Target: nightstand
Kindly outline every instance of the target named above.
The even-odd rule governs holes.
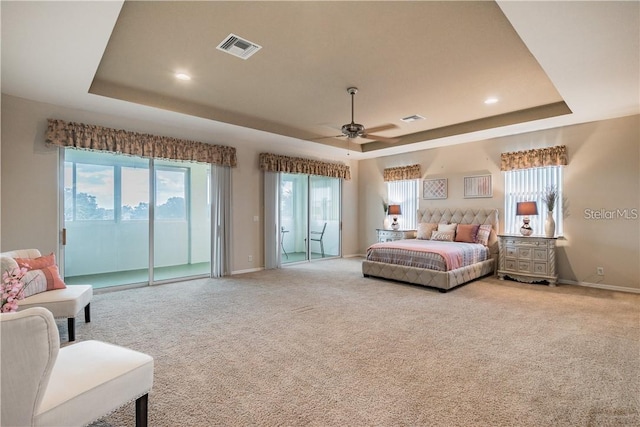
[[[416,236],[417,230],[397,230],[381,229],[377,229],[378,242],[383,242],[399,240],[406,239],[414,239]]]
[[[558,278],[556,271],[556,238],[549,238],[541,236],[499,235],[499,243],[500,247],[499,256],[498,275],[501,280],[506,276],[522,282],[531,283],[546,280],[550,286],[555,286]]]

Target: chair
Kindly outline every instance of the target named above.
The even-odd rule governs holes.
[[[327,224],[325,221],[322,231],[310,231],[310,241],[316,241],[320,243],[321,250],[321,254],[324,259],[325,256],[324,251],[323,240],[323,236],[325,232]]]
[[[69,341],[75,341],[75,319],[79,312],[84,308],[84,316],[86,324],[90,322],[90,304],[93,294],[93,287],[90,285],[70,285],[65,289],[58,289],[33,295],[18,301],[18,310],[22,310],[34,307],[42,307],[46,308],[52,312],[55,318],[67,318],[68,333]],[[40,250],[35,249],[23,249],[0,253],[1,259],[2,271],[11,270],[19,266],[12,258],[37,258],[41,256]]]
[[[60,348],[59,333],[52,313],[45,308],[37,307],[13,313],[4,313],[0,315],[1,372],[1,415],[0,424],[4,426],[84,426],[135,400],[137,427],[147,426],[148,394],[152,388],[154,360],[151,356],[132,350],[98,341],[85,341]]]

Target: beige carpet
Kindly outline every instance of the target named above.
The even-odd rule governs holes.
[[[362,277],[359,258],[327,261],[218,279],[201,280],[96,295],[92,303],[92,324],[78,323],[77,339],[100,339],[145,352],[155,357],[155,381],[149,404],[150,426],[426,426],[640,426],[640,296],[571,286],[550,287],[489,279],[476,281],[445,294],[430,289]],[[134,426],[134,408],[132,403],[92,426]]]

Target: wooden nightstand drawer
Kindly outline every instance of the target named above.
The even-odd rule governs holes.
[[[533,259],[536,261],[547,261],[548,259],[548,253],[547,249],[534,249],[533,254]]]
[[[518,247],[517,250],[517,257],[520,259],[531,259],[532,257],[532,248],[524,247]]]
[[[547,263],[535,262],[534,263],[533,273],[542,275],[546,275],[547,273]]]
[[[517,263],[517,272],[522,273],[530,273],[532,272],[531,263],[530,261],[526,260],[518,260]]]

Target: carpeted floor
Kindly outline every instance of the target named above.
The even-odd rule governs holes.
[[[126,346],[152,355],[155,360],[155,383],[149,399],[149,426],[450,426],[640,426],[640,296],[564,285],[556,288],[486,278],[443,294],[430,289],[362,277],[359,259],[342,259],[292,266],[279,270],[251,273],[223,279],[208,279],[94,295],[91,324],[77,323],[77,340],[97,339]],[[91,426],[135,426],[132,403]]]

